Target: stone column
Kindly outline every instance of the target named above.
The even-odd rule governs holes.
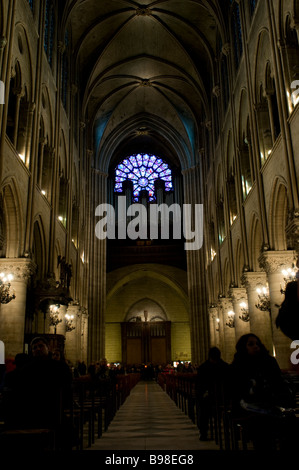
[[[290,360],[291,352],[290,346],[292,341],[287,337],[276,327],[275,322],[278,313],[279,307],[284,299],[284,298],[280,291],[283,280],[282,270],[286,269],[292,266],[293,263],[296,263],[296,251],[270,251],[262,253],[259,259],[260,266],[267,272],[269,288],[271,311],[271,321],[273,337],[274,353],[281,369],[291,369],[291,364]]]
[[[209,347],[209,326],[207,298],[206,279],[204,252],[204,248],[186,250],[187,264],[188,292],[190,305],[190,321],[191,343],[192,361],[199,364],[207,358],[207,354]],[[195,210],[195,204],[200,204],[201,200],[200,187],[201,176],[199,167],[196,167],[183,171],[184,183],[184,199],[186,204],[190,204],[193,215]],[[202,227],[196,227],[197,232],[204,228]]]
[[[248,309],[248,304],[247,293],[245,288],[231,288],[229,293],[231,297],[233,306],[233,310],[235,313],[235,341],[237,342],[241,336],[250,332],[250,326],[249,321],[245,321],[239,318],[243,316],[242,308],[240,304],[242,303],[246,303]]]
[[[222,352],[222,357],[226,362],[231,363],[235,352],[235,336],[234,317],[228,316],[228,312],[233,311],[233,305],[231,299],[223,297],[219,299],[219,307],[221,312],[220,321],[222,316],[222,322],[223,328],[223,338],[224,340]],[[233,321],[233,325],[231,328],[229,325],[230,317],[231,317]]]
[[[242,279],[242,284],[246,287],[248,302],[248,306],[250,318],[250,331],[258,336],[272,355],[273,351],[272,329],[270,316],[268,311],[264,312],[258,309],[256,306],[258,303],[258,294],[257,289],[267,286],[267,276],[265,272],[248,272],[243,274]]]
[[[90,234],[90,246],[88,264],[89,262],[89,301],[88,308],[89,314],[88,361],[91,362],[99,359],[104,356],[105,350],[105,322],[106,300],[106,240],[99,240],[95,234],[95,227],[98,219],[95,215],[95,210],[98,205],[106,202],[106,197],[107,177],[108,175],[96,169],[92,169],[91,180],[91,204],[90,225],[91,229]]]
[[[88,311],[85,307],[81,307],[80,326],[79,335],[80,333],[80,359],[81,361],[85,361],[85,364],[87,364],[88,350]]]
[[[14,291],[16,298],[9,303],[0,305],[0,339],[4,342],[5,346],[6,357],[10,356],[14,356],[18,353],[23,352],[24,344],[24,335],[25,323],[26,305],[27,287],[28,281],[35,271],[36,267],[32,261],[24,258],[18,259],[7,259],[0,259],[0,272],[13,275],[13,279],[11,282],[11,292]]]
[[[71,303],[67,309],[67,314],[73,315],[73,319],[72,324],[75,328],[71,331],[66,331],[65,351],[65,355],[67,359],[71,361],[75,367],[77,361],[80,360],[80,341],[79,343],[80,335],[80,304],[76,305],[75,303]]]
[[[215,323],[217,316],[218,318],[217,306],[215,305],[213,305],[209,307],[209,320],[210,338],[210,342],[211,346],[216,346],[216,327]]]

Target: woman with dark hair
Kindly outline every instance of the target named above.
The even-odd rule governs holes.
[[[272,448],[274,441],[274,436],[277,436],[277,432],[282,437],[286,438],[286,434],[292,429],[295,416],[290,408],[294,405],[294,399],[292,393],[282,375],[276,359],[270,355],[261,341],[255,334],[249,333],[241,337],[236,345],[236,351],[233,362],[231,366],[232,372],[232,379],[233,409],[234,415],[248,418],[247,429],[257,449]]]

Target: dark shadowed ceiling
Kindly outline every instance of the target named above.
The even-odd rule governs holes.
[[[97,167],[106,170],[127,154],[136,151],[145,151],[156,153],[172,162],[176,166],[187,167],[195,164],[200,143],[202,122],[209,118],[211,93],[215,79],[214,69],[220,40],[220,33],[223,29],[222,15],[217,1],[166,0],[149,2],[144,0],[137,2],[129,0],[78,0],[69,2],[65,23],[71,26],[74,64],[77,84],[80,90],[84,118],[93,133]]]

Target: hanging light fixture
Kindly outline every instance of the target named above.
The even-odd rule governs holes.
[[[226,326],[228,326],[230,328],[234,328],[235,326],[235,322],[234,318],[235,316],[235,312],[233,311],[229,311],[228,314],[228,321],[226,322]]]
[[[243,313],[238,317],[244,322],[249,322],[250,318],[249,316],[249,312],[247,304],[245,302],[241,302],[240,305],[241,309],[241,313]]]
[[[63,321],[61,320],[63,319],[59,318],[59,311],[60,305],[58,304],[53,304],[49,306],[50,314],[50,326],[53,326],[54,328],[54,334],[56,334],[57,325]]]
[[[13,276],[10,274],[7,275],[3,273],[0,273],[0,303],[2,304],[6,304],[8,303],[16,297],[14,291],[12,293],[10,292],[11,282],[13,280]]]
[[[269,311],[267,312],[271,313],[270,300],[269,291],[267,287],[257,288],[258,298],[258,303],[254,306],[257,306],[255,307],[262,311]]]
[[[286,285],[290,282],[292,282],[296,280],[296,276],[297,272],[295,268],[293,267],[294,268],[289,268],[285,270],[282,270],[283,278],[285,284],[283,289],[280,283],[280,291],[282,295],[284,295],[286,290]]]
[[[66,328],[66,332],[69,332],[74,330],[75,328],[74,324],[73,326],[74,315],[72,315],[66,314],[65,317]]]

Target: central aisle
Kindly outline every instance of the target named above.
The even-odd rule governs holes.
[[[199,432],[197,427],[175,404],[154,380],[153,382],[139,382],[134,388],[125,402],[117,412],[112,422],[109,426],[108,431],[104,433],[101,439],[96,440],[94,445],[88,450],[212,450],[219,450],[219,446],[214,441],[202,442],[199,439]]]

